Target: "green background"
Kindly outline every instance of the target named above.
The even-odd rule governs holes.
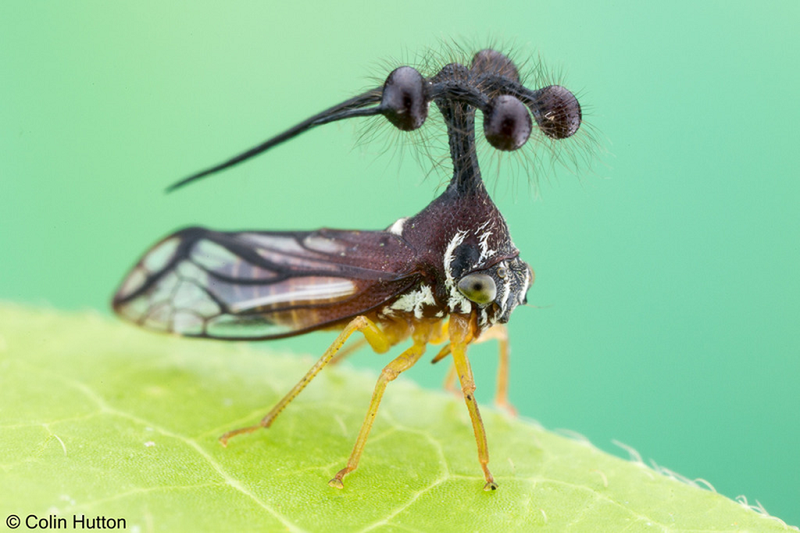
[[[385,59],[410,58],[449,39],[477,48],[492,39],[516,43],[519,52],[540,54],[581,97],[602,146],[593,166],[579,173],[540,171],[540,198],[529,192],[524,174],[504,169],[522,166],[506,157],[485,172],[518,246],[538,274],[528,300],[538,307],[517,309],[511,321],[512,361],[511,398],[523,416],[584,434],[599,447],[625,455],[610,442],[619,439],[658,463],[691,478],[703,477],[728,497],[743,494],[791,524],[800,524],[800,339],[800,248],[798,120],[799,3],[671,2],[486,2],[376,4],[365,11],[363,2],[304,4],[257,2],[119,2],[41,3],[5,1],[0,6],[0,298],[67,309],[107,309],[107,301],[127,268],[156,239],[181,226],[197,223],[221,229],[380,228],[427,205],[442,178],[407,154],[402,163],[385,141],[396,138],[389,130],[378,143],[357,144],[352,125],[329,125],[237,169],[175,194],[163,195],[163,188],[180,177],[231,155],[370,85],[387,73]],[[489,342],[472,351],[481,400],[491,401],[496,360]],[[330,336],[317,334],[268,345],[274,349],[320,353]],[[422,364],[408,373],[415,380],[435,388],[447,368]],[[389,359],[364,352],[353,363],[378,369]]]

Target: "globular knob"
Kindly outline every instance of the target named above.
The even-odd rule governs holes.
[[[557,85],[552,85],[537,91],[536,102],[532,105],[533,113],[538,125],[545,135],[554,139],[565,139],[576,133],[580,126],[582,118],[580,105],[574,94],[564,87]]]
[[[390,73],[384,85],[381,104],[382,113],[391,123],[401,130],[410,131],[417,129],[425,122],[428,114],[427,82],[417,70],[408,66],[401,66]]]
[[[505,55],[495,50],[489,49],[485,49],[476,53],[473,58],[471,69],[474,73],[481,74],[493,74],[506,77],[514,81],[519,82],[519,74],[517,69],[513,62]]]
[[[484,112],[484,134],[489,143],[498,150],[511,151],[518,149],[528,140],[532,129],[532,120],[527,108],[520,100],[513,96],[507,95],[500,95],[491,100],[487,108]]]

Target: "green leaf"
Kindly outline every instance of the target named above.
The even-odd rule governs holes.
[[[125,518],[127,530],[182,530],[215,531],[237,528],[284,531],[503,531],[545,529],[556,531],[783,531],[785,525],[718,494],[663,476],[642,464],[617,459],[583,442],[568,439],[485,407],[483,411],[498,491],[486,493],[467,412],[463,402],[447,394],[423,390],[402,378],[390,385],[358,470],[346,478],[344,491],[330,488],[326,483],[346,462],[369,401],[375,376],[344,366],[328,368],[292,403],[271,429],[235,438],[225,449],[216,440],[224,431],[256,422],[305,372],[315,358],[269,355],[245,345],[194,341],[147,333],[92,313],[72,315],[0,305],[0,511],[22,517],[58,515],[72,523],[72,516]]]

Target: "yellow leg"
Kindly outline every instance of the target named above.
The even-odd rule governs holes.
[[[508,331],[505,325],[497,324],[488,330],[477,339],[474,343],[481,343],[490,340],[497,340],[499,347],[498,360],[497,385],[495,399],[495,405],[509,414],[513,416],[517,416],[517,411],[513,405],[509,402],[508,397],[509,363],[509,354]],[[455,385],[455,381],[456,375],[455,366],[451,366],[444,380],[443,387],[446,391],[458,394],[459,392]],[[432,362],[436,363],[450,354],[450,345],[445,345]]]
[[[334,478],[329,481],[329,485],[334,488],[343,489],[343,478],[356,469],[377,413],[382,397],[389,382],[393,381],[399,374],[413,366],[425,352],[427,343],[437,332],[418,323],[413,340],[414,344],[386,366],[383,370],[376,384],[369,408],[357,439],[346,466],[337,473]]]
[[[461,392],[456,385],[456,380],[457,374],[455,364],[449,366],[450,367],[445,377],[443,384],[443,388],[448,392],[457,396],[461,396]],[[446,347],[448,350],[448,355],[450,352],[450,344]]]
[[[504,410],[511,415],[516,415],[517,411],[508,399],[509,353],[508,331],[506,326],[501,324],[497,324],[484,333],[477,342],[482,342],[488,340],[497,339],[499,347],[499,357],[497,377],[497,385],[495,399],[495,405],[499,408]]]
[[[350,344],[350,345],[342,349],[330,360],[329,365],[337,365],[357,351],[364,347],[367,343],[367,339],[358,339]]]
[[[509,348],[507,337],[499,340],[499,360],[497,380],[497,389],[495,399],[496,406],[504,410],[511,415],[516,416],[517,412],[516,408],[509,402],[508,397],[509,354]]]
[[[389,340],[392,346],[400,342],[408,335],[409,329],[408,324],[404,322],[390,322],[388,323],[383,323],[383,329],[381,330]],[[329,365],[337,365],[357,351],[364,347],[368,342],[368,338],[363,338],[352,342],[349,346],[345,347],[338,351],[334,357],[330,360]],[[379,353],[385,352],[387,350],[376,350],[373,345],[373,350]]]
[[[388,350],[392,344],[391,339],[370,320],[363,316],[358,316],[348,323],[336,339],[319,360],[290,391],[257,425],[236,429],[223,434],[219,439],[223,446],[227,445],[228,440],[236,435],[250,433],[260,428],[268,428],[285,408],[306,386],[336,354],[349,337],[357,331],[361,331],[368,342],[376,352],[382,353]]]
[[[436,356],[432,359],[431,363],[433,364],[437,363],[443,359],[450,355],[450,346],[451,345],[447,344],[446,345],[442,347]]]
[[[468,335],[470,331],[468,318],[457,315],[451,315],[449,328],[451,344],[451,351],[467,407],[470,415],[477,444],[479,461],[483,470],[486,482],[484,491],[496,490],[497,486],[488,467],[489,458],[488,447],[485,430],[474,394],[476,388],[472,372],[466,352]]]

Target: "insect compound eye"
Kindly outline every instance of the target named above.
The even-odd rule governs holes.
[[[506,77],[516,82],[520,81],[518,70],[512,61],[505,55],[495,50],[489,49],[485,49],[476,53],[473,58],[471,69],[474,73],[481,74],[493,74]]]
[[[520,100],[513,96],[507,95],[501,95],[492,99],[484,112],[484,134],[489,143],[498,150],[511,151],[518,149],[528,140],[532,129],[532,120],[527,108]]]
[[[565,139],[575,134],[581,123],[582,118],[580,105],[574,94],[564,87],[557,85],[552,85],[538,91],[536,103],[532,106],[537,123],[545,135],[554,139]]]
[[[497,291],[495,282],[493,278],[486,274],[474,273],[466,276],[461,279],[458,284],[458,288],[461,293],[470,300],[479,304],[487,304],[495,300]]]
[[[428,113],[427,82],[417,70],[408,66],[402,66],[391,72],[385,82],[380,106],[383,114],[389,121],[399,129],[405,131],[412,131],[420,127],[425,122]]]

